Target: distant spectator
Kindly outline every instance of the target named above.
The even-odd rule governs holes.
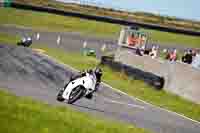
[[[194,48],[192,51],[192,56],[195,57],[197,52]]]
[[[182,55],[181,61],[185,63],[186,61],[186,56],[188,53],[189,52],[185,50],[183,56]]]
[[[167,49],[163,49],[163,53],[165,53],[166,54],[168,50]]]
[[[199,48],[196,52],[196,56],[200,56],[200,50]]]
[[[157,53],[158,49],[154,46],[153,45],[151,52],[149,54],[152,58],[153,59],[157,57]]]
[[[151,50],[149,49],[145,49],[144,51],[144,55],[149,55],[149,54]]]
[[[192,62],[192,66],[195,68],[196,68],[200,69],[200,51],[198,51],[200,50],[196,51],[196,54]]]
[[[184,55],[182,58],[182,62],[189,64],[191,64],[193,59],[193,57],[192,50],[188,50]]]
[[[175,48],[174,51],[170,53],[170,55],[169,60],[172,61],[176,61],[177,59],[177,50]]]
[[[137,47],[136,51],[136,55],[143,56],[143,55],[139,47]]]
[[[166,50],[166,54],[165,59],[168,60],[170,59],[170,52],[167,48]]]
[[[141,50],[141,54],[144,55],[144,53],[146,49],[145,50],[145,45],[142,45]]]

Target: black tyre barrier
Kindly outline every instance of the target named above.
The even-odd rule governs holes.
[[[106,56],[102,56],[101,59],[101,63],[103,66],[105,62],[105,64],[108,62],[112,62],[114,59],[114,57]]]
[[[149,72],[145,72],[137,68],[135,68],[131,66],[124,64],[123,64],[119,62],[115,62],[112,57],[103,56],[101,59],[101,63],[102,65],[106,65],[110,67],[114,70],[117,71],[121,71],[121,72],[123,71],[126,75],[135,79],[142,80],[148,84],[152,86],[158,90],[161,90],[164,86],[165,81],[163,77],[161,77]]]

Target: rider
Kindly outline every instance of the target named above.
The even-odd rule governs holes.
[[[84,76],[85,76],[86,73],[93,74],[94,73],[97,79],[97,82],[95,87],[95,91],[97,91],[100,83],[101,83],[102,70],[100,68],[96,68],[94,69],[90,69],[85,72],[82,72],[81,75]]]
[[[88,94],[87,96],[86,94],[86,98],[91,99],[92,99],[93,95],[93,93],[97,91],[98,91],[101,81],[102,71],[100,68],[96,68],[95,70],[90,69],[89,72],[90,73],[92,74],[93,72],[95,74],[97,81],[96,83],[94,92]]]
[[[100,68],[96,68],[94,71],[95,75],[96,75],[97,81],[95,88],[95,91],[98,91],[99,86],[101,82],[102,70]]]
[[[82,77],[86,75],[86,73],[93,74],[95,74],[97,81],[97,83],[96,83],[94,92],[98,91],[100,83],[101,83],[102,70],[99,68],[95,68],[97,69],[90,69],[86,71],[81,72],[78,76],[77,74],[78,77]],[[91,94],[90,92],[87,96],[86,94],[86,98],[91,99],[92,99],[93,95],[93,91]]]
[[[102,70],[100,68],[97,68],[93,69],[89,69],[85,71],[79,73],[81,74],[74,76],[71,80],[81,77],[85,76],[87,74],[85,73],[93,74],[94,73],[97,79],[97,82],[95,87],[95,91],[97,91],[101,82]]]

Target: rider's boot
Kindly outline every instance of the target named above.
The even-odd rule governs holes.
[[[98,82],[97,81],[94,92],[97,92],[99,89],[100,83]]]
[[[98,91],[100,84],[98,81],[95,87],[95,90],[84,97],[86,97],[88,99],[92,99],[93,95],[93,93]]]
[[[93,93],[90,93],[84,97],[88,98],[86,99],[92,99],[93,95]]]

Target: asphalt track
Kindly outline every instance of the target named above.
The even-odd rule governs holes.
[[[70,106],[81,111],[87,112],[100,118],[103,116],[111,119],[118,120],[130,123],[142,128],[145,128],[151,131],[158,133],[200,133],[200,123],[186,119],[177,115],[150,105],[129,97],[112,89],[107,86],[101,85],[100,89],[92,100],[88,100],[84,98],[80,100],[73,105],[68,105],[65,103],[60,103],[56,101],[56,95],[58,91],[58,88],[63,87],[64,83],[68,80],[70,75],[74,73],[73,70],[57,62],[49,57],[35,52],[28,48],[19,47],[3,45],[0,45],[0,88],[3,88],[19,96],[28,96],[34,99],[43,101],[50,104],[61,105],[68,107]]]
[[[45,45],[46,44],[51,47],[58,47],[63,48],[63,49],[77,52],[78,49],[79,51],[82,46],[83,48],[83,43],[86,41],[88,45],[87,44],[88,47],[96,49],[98,55],[101,54],[100,48],[105,44],[106,44],[107,48],[107,50],[112,51],[116,49],[118,41],[117,38],[111,38],[109,37],[107,38],[84,35],[77,32],[48,32],[32,30],[31,28],[27,27],[21,27],[13,25],[1,25],[0,28],[0,32],[5,33],[12,34],[10,35],[26,36],[30,36],[33,38],[34,44],[40,44]],[[183,50],[190,48],[184,45],[169,43],[162,43],[162,44],[155,42],[157,43],[152,42],[147,45],[148,48],[150,48],[154,45],[158,45],[160,48],[161,49],[168,48],[166,49],[171,49],[175,48],[180,51],[185,51]],[[60,45],[55,45],[58,38],[59,35],[61,37],[61,41]],[[36,41],[36,37],[37,33],[40,33],[40,39]]]
[[[92,37],[75,32],[53,32],[35,31],[29,28],[23,27],[17,28],[13,26],[0,26],[0,32],[2,33],[6,33],[11,35],[26,36],[31,36],[33,41],[33,45],[47,45],[48,47],[55,48],[59,48],[63,49],[67,51],[74,52],[79,52],[83,46],[84,42],[87,42],[87,47],[90,48],[96,49],[97,55],[100,56],[101,54],[101,49],[103,45],[104,45],[108,46],[105,48],[109,51],[112,51],[116,49],[117,47],[117,41],[113,39],[107,38],[102,38]],[[61,39],[60,44],[57,44],[57,40],[60,35]],[[39,40],[36,39],[37,33],[41,34]]]

